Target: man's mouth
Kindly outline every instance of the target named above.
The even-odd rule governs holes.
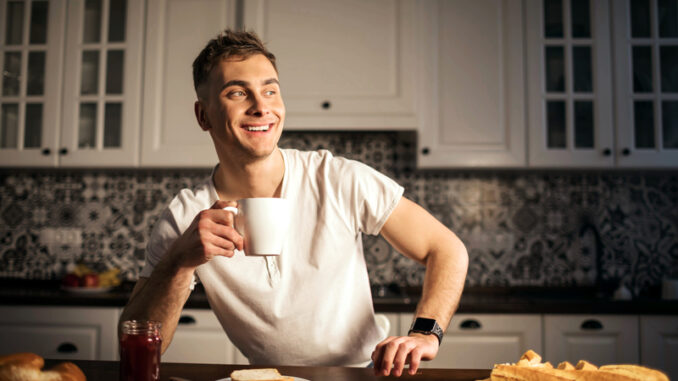
[[[263,132],[268,131],[272,124],[264,124],[262,125],[244,125],[243,128],[251,132]]]

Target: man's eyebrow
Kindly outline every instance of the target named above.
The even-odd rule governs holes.
[[[249,82],[241,80],[231,80],[227,82],[222,86],[222,90],[227,88],[231,86],[236,86],[247,87],[251,84]],[[279,81],[275,78],[269,78],[271,79],[264,80],[262,84],[265,85],[274,84],[278,84],[279,86]]]

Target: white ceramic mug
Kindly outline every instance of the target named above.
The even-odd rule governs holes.
[[[227,207],[223,209],[235,214],[235,229],[244,237],[244,250],[246,255],[280,255],[287,238],[290,224],[290,204],[288,200],[281,198],[245,198],[237,201],[238,207]]]

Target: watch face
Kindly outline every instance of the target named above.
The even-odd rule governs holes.
[[[434,319],[422,318],[416,318],[414,323],[412,329],[416,331],[422,331],[429,332],[433,331],[436,322]]]

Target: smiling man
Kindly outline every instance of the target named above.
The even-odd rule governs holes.
[[[197,278],[202,283],[211,307],[231,340],[253,364],[365,366],[372,361],[378,375],[401,375],[406,364],[414,374],[421,361],[435,358],[444,331],[457,307],[469,262],[465,247],[456,236],[421,207],[403,197],[403,188],[392,180],[359,162],[333,156],[329,151],[306,152],[278,147],[285,120],[285,110],[274,57],[253,33],[226,31],[208,43],[192,65],[197,98],[194,109],[199,126],[210,134],[220,161],[210,177],[194,189],[183,189],[162,213],[148,242],[145,267],[119,320],[148,319],[162,322],[163,352],[171,342],[182,309]],[[380,234],[400,253],[427,266],[422,294],[410,334],[402,337],[386,337],[375,320],[361,238],[362,234]],[[222,208],[237,205],[237,200],[254,197],[280,197],[288,200],[296,214],[283,254],[267,260],[242,254],[243,239],[233,227],[233,215]]]

